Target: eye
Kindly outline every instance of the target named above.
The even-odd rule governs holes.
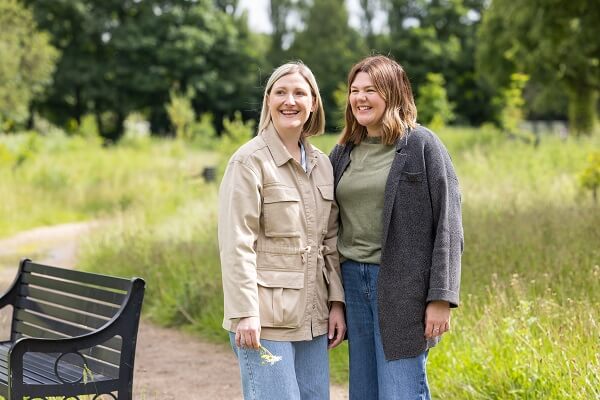
[[[359,92],[358,91],[357,89],[351,89],[350,92],[351,94],[355,94]]]

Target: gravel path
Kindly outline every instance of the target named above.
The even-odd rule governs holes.
[[[232,352],[226,345],[207,343],[196,337],[181,331],[159,327],[143,319],[139,328],[134,385],[134,400],[170,400],[174,399],[211,400],[215,399],[232,400],[242,399],[237,364]],[[26,257],[42,263],[72,268],[76,265],[78,241],[99,223],[73,223],[30,230],[5,239],[0,239],[0,294],[8,287],[14,278],[19,260]],[[331,400],[343,400],[348,398],[346,387],[331,385]],[[0,314],[0,341],[8,336],[9,327],[7,314],[2,310]]]

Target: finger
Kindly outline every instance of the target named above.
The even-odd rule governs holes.
[[[252,331],[251,334],[251,340],[252,346],[254,349],[258,349],[260,346],[259,336],[258,331]]]
[[[426,324],[425,333],[425,337],[427,338],[431,338],[433,333],[433,324],[429,322]]]
[[[331,349],[339,345],[342,341],[343,340],[346,328],[343,326],[338,325],[335,330],[335,335],[331,338],[330,339],[328,345],[328,349]]]
[[[334,339],[335,334],[336,330],[336,322],[332,320],[332,318],[329,319],[328,330],[328,339],[330,340]]]
[[[241,347],[241,336],[240,332],[236,330],[235,338],[235,342],[237,347]]]

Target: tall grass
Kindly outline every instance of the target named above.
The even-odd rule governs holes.
[[[189,197],[194,175],[199,174],[204,165],[216,162],[214,153],[194,151],[180,142],[168,140],[156,140],[123,146],[102,147],[100,143],[92,139],[69,138],[59,133],[43,136],[32,133],[17,135],[0,135],[0,191],[2,198],[0,205],[0,237],[32,227],[79,220],[102,218],[132,210],[143,211],[150,220],[155,215],[171,214]]]
[[[561,141],[550,137],[544,138],[538,147],[504,139],[491,130],[451,129],[440,133],[451,154],[461,183],[466,246],[463,261],[461,306],[453,312],[452,330],[429,355],[429,374],[434,397],[444,399],[481,399],[598,398],[600,383],[599,293],[600,263],[600,210],[590,197],[577,188],[575,174],[584,167],[587,152],[600,147],[600,138]],[[121,212],[112,213],[112,224],[88,241],[83,250],[82,264],[99,271],[121,275],[141,275],[149,282],[144,309],[148,316],[165,325],[184,327],[212,340],[225,342],[227,338],[221,328],[222,297],[216,237],[216,186],[185,180],[190,169],[198,170],[200,156],[192,151],[176,155],[168,143],[158,143],[140,152],[115,148],[94,168],[87,169],[86,162],[98,160],[97,149],[78,159],[78,168],[94,176],[101,167],[111,176],[120,168],[116,158],[129,167],[120,176],[128,177],[110,187],[133,185],[134,189],[120,188],[120,196],[129,193],[133,199]],[[331,352],[332,376],[337,382],[347,380],[347,354],[344,346]],[[337,139],[333,135],[311,139],[322,150],[328,153]],[[147,189],[135,183],[154,179]],[[130,167],[144,178],[136,178]],[[78,177],[71,184],[81,185]],[[117,158],[121,150],[128,155]],[[157,159],[149,163],[148,154]],[[54,157],[52,163],[62,163]]]

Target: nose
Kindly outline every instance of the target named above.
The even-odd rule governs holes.
[[[295,99],[293,95],[294,94],[290,94],[286,96],[285,103],[288,104],[294,105],[295,103]]]

